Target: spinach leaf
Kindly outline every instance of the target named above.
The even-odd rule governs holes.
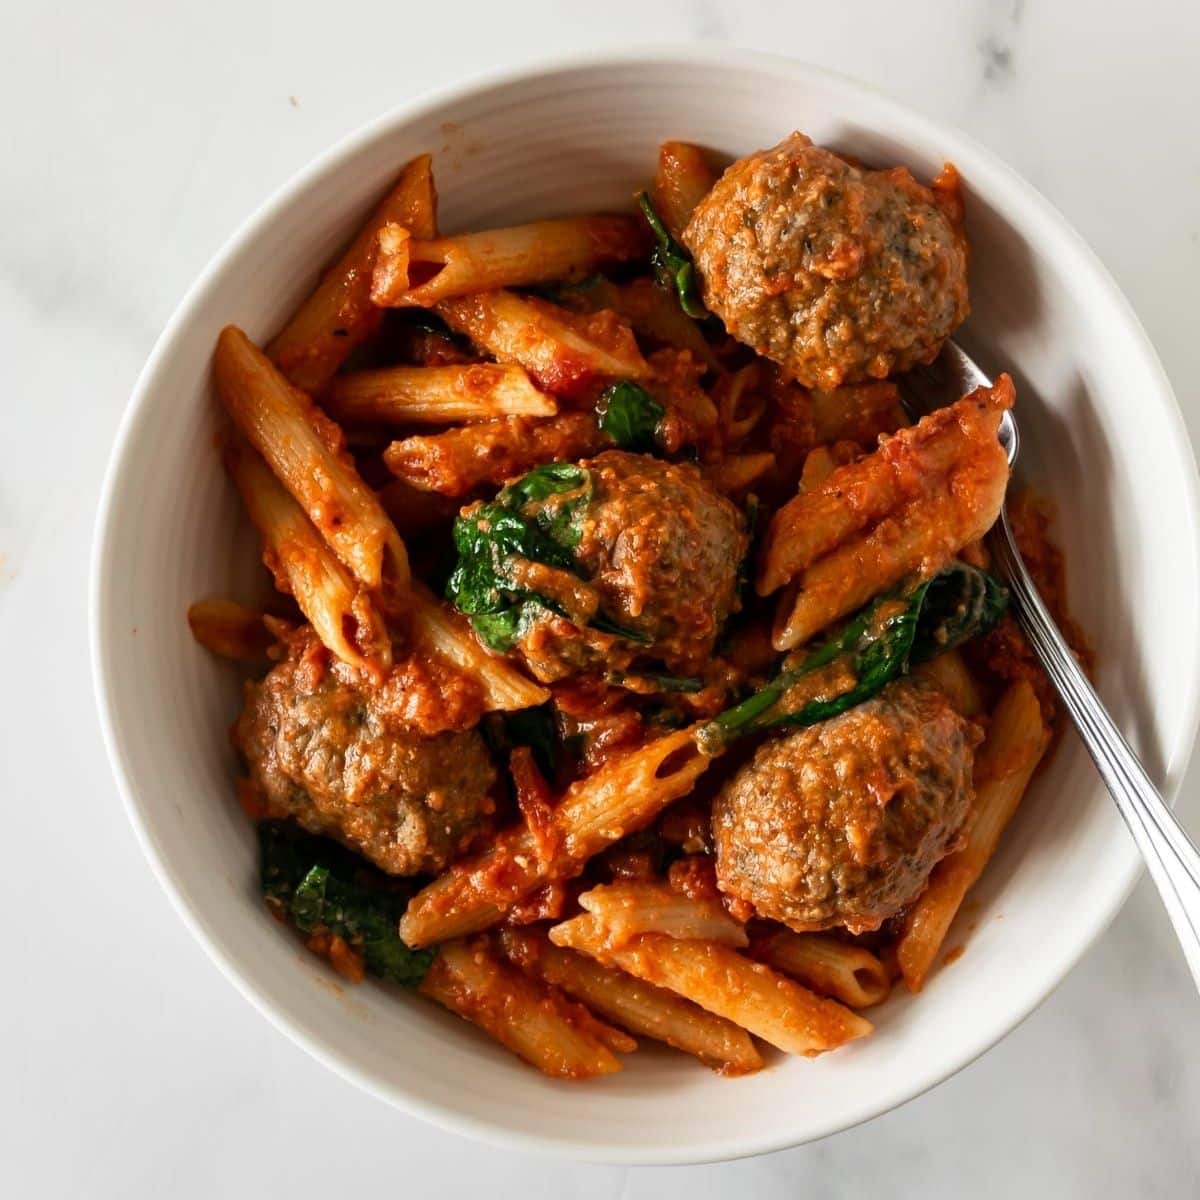
[[[456,519],[453,534],[458,561],[447,582],[446,595],[460,611],[470,616],[477,633],[491,649],[503,653],[511,649],[531,623],[549,612],[561,612],[554,602],[515,582],[512,572],[513,560],[523,559],[578,574],[573,551],[580,541],[583,517],[592,494],[591,473],[571,463],[542,464],[499,492],[494,501],[467,510]]]
[[[658,427],[666,412],[664,406],[646,390],[629,380],[622,380],[608,386],[600,395],[596,408],[599,426],[620,448],[636,452],[651,452],[656,448]]]
[[[661,284],[675,291],[684,312],[694,319],[702,320],[710,315],[701,300],[694,265],[688,253],[671,234],[654,208],[647,193],[643,191],[638,197],[639,206],[658,242],[651,254],[651,263]]]
[[[930,581],[921,614],[910,658],[911,663],[920,663],[952,649],[996,624],[1007,608],[1009,597],[1008,589],[990,574],[963,562],[955,562]]]
[[[1007,589],[992,577],[966,563],[954,562],[937,576],[906,592],[886,594],[872,602],[806,655],[798,667],[785,669],[763,688],[710,721],[699,731],[698,740],[706,752],[716,752],[737,736],[778,725],[808,726],[832,718],[877,694],[887,683],[908,671],[911,664],[936,656],[993,627],[1008,603]],[[835,664],[843,665],[854,684],[835,696],[807,700],[795,708],[788,708],[788,690],[816,670]]]
[[[260,855],[261,889],[269,905],[305,934],[322,927],[343,938],[362,955],[367,971],[393,983],[415,986],[423,977],[436,952],[410,949],[399,937],[398,925],[407,905],[409,891],[335,842],[309,834],[287,821],[263,821],[258,824]]]

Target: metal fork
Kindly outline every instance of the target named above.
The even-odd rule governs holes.
[[[1035,587],[1013,537],[1005,506],[988,538],[994,566],[1011,591],[1011,611],[1060,696],[1140,852],[1159,891],[1198,988],[1200,984],[1200,850],[1176,820],[1075,659]],[[922,413],[947,405],[979,386],[991,386],[992,381],[955,342],[949,341],[933,365],[914,369],[900,380],[906,399]],[[1016,461],[1019,445],[1018,424],[1010,411],[1003,415],[998,435],[1011,467]]]

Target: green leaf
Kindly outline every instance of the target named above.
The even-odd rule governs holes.
[[[535,525],[563,550],[575,549],[581,537],[582,519],[593,494],[591,473],[573,463],[547,463],[534,468],[519,480],[503,489],[496,498],[496,504],[519,513],[532,503],[542,504],[533,513]],[[548,504],[543,503],[558,495],[562,501]]]
[[[966,563],[954,562],[931,581],[921,612],[920,619],[910,659],[914,663],[920,663],[952,649],[996,624],[1007,608],[1009,597],[1008,589],[991,575]]]
[[[934,657],[991,628],[1003,613],[1008,601],[1007,589],[989,575],[965,563],[954,562],[935,577],[901,593],[889,593],[872,602],[806,655],[799,666],[781,671],[769,684],[707,723],[699,732],[698,741],[709,753],[716,752],[738,736],[780,725],[807,726],[832,718],[874,696],[892,680],[907,672],[911,664]],[[797,708],[788,708],[787,695],[790,688],[812,672],[840,661],[856,682],[837,696],[804,702]]]
[[[657,446],[657,431],[666,411],[663,405],[647,391],[632,381],[622,380],[608,386],[600,395],[596,408],[599,426],[621,448],[636,452],[652,452]]]
[[[702,320],[710,316],[700,297],[694,265],[688,253],[671,234],[644,191],[638,195],[639,207],[655,236],[657,244],[651,254],[651,262],[661,284],[675,291],[684,312],[693,319]]]
[[[458,557],[445,592],[459,610],[471,617],[473,626],[490,649],[503,653],[512,649],[530,625],[550,612],[565,615],[554,601],[515,583],[512,570],[513,560],[524,559],[581,576],[573,553],[582,535],[582,522],[594,490],[590,472],[572,463],[542,464],[502,490],[493,502],[476,506],[459,516],[454,525],[453,538]],[[648,640],[596,614],[590,627],[639,643]]]
[[[410,949],[399,937],[398,924],[406,908],[410,889],[383,874],[335,842],[306,833],[288,821],[263,821],[258,824],[262,892],[270,905],[304,934],[322,928],[341,937],[362,955],[367,971],[391,982],[413,987],[420,982],[433,959],[435,951]]]

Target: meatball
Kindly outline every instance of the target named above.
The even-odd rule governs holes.
[[[830,389],[845,383],[883,377],[933,359],[944,341],[967,316],[967,253],[955,172],[948,166],[930,190],[917,183],[904,166],[882,171],[860,169],[797,132],[777,146],[734,162],[695,210],[682,236],[699,272],[704,300],[733,336],[779,364],[804,386]]]
[[[875,929],[919,896],[935,863],[956,847],[973,799],[971,775],[978,730],[959,716],[942,693],[920,681],[903,680],[890,684],[876,697],[830,720],[769,742],[725,786],[713,804],[713,828],[720,888],[752,904],[757,912],[802,932],[842,926],[855,933]]]
[[[293,816],[308,831],[334,837],[393,875],[440,871],[487,823],[496,772],[480,734],[472,730],[424,735],[412,724],[413,694],[423,683],[399,672],[379,687],[370,683],[355,669],[330,657],[306,630],[289,642],[286,657],[259,682],[247,685],[245,706],[234,729],[234,741],[246,761],[251,781],[273,817]]]
[[[635,635],[637,655],[662,661],[669,670],[686,674],[704,669],[725,620],[739,607],[738,574],[749,545],[743,515],[690,464],[673,464],[651,456],[612,450],[579,464],[589,472],[591,493],[573,556],[581,575],[596,592],[603,620]],[[534,671],[544,678],[590,665],[597,651],[570,635],[579,631],[567,621],[544,621],[524,640],[521,649]]]

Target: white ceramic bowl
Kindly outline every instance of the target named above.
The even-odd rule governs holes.
[[[943,1079],[996,1042],[1048,994],[1117,911],[1139,869],[1131,844],[1079,745],[1069,737],[1028,798],[949,944],[968,941],[962,960],[937,973],[919,998],[898,995],[875,1013],[875,1036],[818,1060],[780,1059],[752,1078],[722,1080],[684,1057],[644,1047],[619,1075],[579,1086],[545,1080],[466,1025],[419,999],[368,985],[346,991],[269,916],[257,895],[253,833],[232,799],[233,763],[226,732],[240,702],[233,674],[191,642],[183,614],[193,598],[259,587],[257,548],[211,446],[217,418],[210,391],[208,359],[219,327],[232,320],[261,340],[276,330],[400,164],[419,151],[434,150],[443,228],[456,230],[624,205],[651,174],[661,138],[689,138],[734,156],[771,144],[795,128],[875,163],[904,162],[925,178],[950,158],[966,178],[974,308],[964,338],[988,364],[1007,367],[1017,379],[1025,475],[1058,502],[1074,607],[1099,652],[1101,690],[1169,796],[1175,791],[1194,739],[1200,678],[1196,478],[1183,426],[1161,367],[1129,307],[1084,243],[1036,192],[979,145],[859,84],[812,67],[750,53],[692,48],[639,52],[493,76],[412,102],[335,147],[254,215],[204,272],[169,323],[137,386],[114,451],[97,526],[92,587],[93,656],[98,702],[115,774],[150,862],[190,928],[233,982],[261,1011],[323,1062],[388,1101],[446,1127],[508,1145],[632,1163],[695,1161],[759,1153],[829,1134],[895,1106]]]

